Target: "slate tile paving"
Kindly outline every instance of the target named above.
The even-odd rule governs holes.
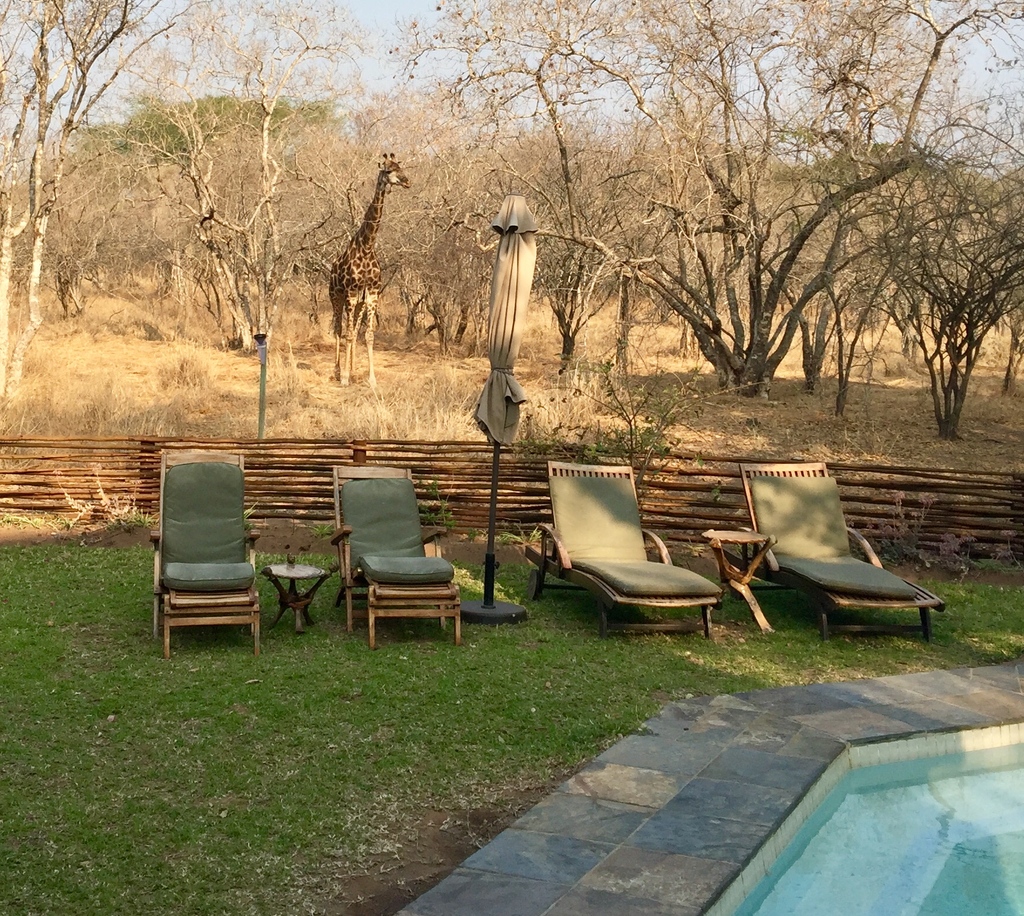
[[[646,807],[660,807],[669,801],[692,778],[684,775],[665,773],[646,767],[625,766],[613,763],[595,762],[585,768],[565,783],[564,791]]]
[[[745,822],[729,818],[709,816],[686,805],[663,809],[646,822],[628,841],[629,845],[717,862],[733,863],[737,867],[746,861],[765,838],[766,830],[772,824]]]
[[[697,858],[634,847],[624,846],[617,850],[583,879],[582,886],[655,901],[673,906],[676,910],[697,912],[706,899],[731,879],[732,867],[727,863],[717,863]]]
[[[674,798],[647,821],[646,827],[659,822],[671,825],[672,821],[685,819],[693,814],[703,817],[724,818],[753,824],[771,826],[791,807],[794,788],[784,789],[772,788],[736,780],[707,778],[702,776],[694,779]],[[643,831],[643,826],[626,843],[640,842],[637,838]],[[814,780],[808,779],[805,784],[810,784]]]
[[[707,912],[819,776],[850,744],[892,740],[917,734],[1024,721],[1024,662],[984,668],[929,672],[839,683],[752,691],[728,696],[690,698],[669,704],[639,730],[596,758],[425,894],[408,905],[398,916],[696,916]]]
[[[799,729],[793,736],[778,752],[780,757],[794,756],[823,761],[828,763],[835,759],[846,745],[834,737],[823,733],[813,728],[801,725]]]
[[[601,844],[557,834],[545,834],[518,828],[504,831],[488,844],[464,861],[464,868],[494,872],[562,884],[573,884],[615,849],[614,844]]]
[[[535,916],[548,911],[552,905],[572,889],[564,885],[493,873],[459,868],[433,888],[418,898],[400,912],[406,916],[519,916]]]
[[[731,743],[727,738],[717,742],[706,737],[701,741],[682,740],[668,741],[658,735],[632,735],[623,739],[607,751],[595,758],[595,764],[617,764],[625,766],[650,769],[673,775],[694,776],[702,770]]]
[[[536,805],[516,822],[516,829],[559,835],[602,843],[620,844],[653,814],[658,809],[620,803],[578,794],[556,792]]]
[[[874,709],[851,705],[840,711],[832,709],[816,713],[802,713],[795,717],[799,722],[846,741],[865,741],[915,731],[897,718],[884,714],[885,706]]]
[[[699,909],[693,908],[685,908],[623,893],[581,886],[573,889],[560,899],[546,912],[545,916],[631,916],[697,916]]]
[[[780,761],[780,755],[742,746],[733,746],[722,751],[701,773],[701,778],[717,780],[731,780],[746,788],[770,787],[780,789],[803,789],[819,777],[825,768],[824,762],[791,757]],[[740,788],[732,787],[731,794],[739,792]]]

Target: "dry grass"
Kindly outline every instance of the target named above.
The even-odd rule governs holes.
[[[254,437],[257,428],[259,365],[255,356],[225,349],[210,316],[199,307],[191,312],[152,296],[130,301],[94,296],[78,321],[60,321],[53,309],[30,350],[24,386],[0,417],[0,431],[7,435],[136,435]],[[1006,343],[995,338],[975,379],[962,423],[963,441],[945,444],[936,438],[925,373],[882,338],[872,342],[872,359],[865,359],[844,419],[833,416],[834,383],[827,380],[815,394],[803,392],[797,354],[782,368],[768,402],[718,392],[709,373],[700,378],[701,397],[671,437],[679,447],[713,455],[797,456],[1016,471],[1024,464],[1024,397],[998,395]],[[268,360],[266,435],[317,438],[480,439],[471,414],[488,368],[479,326],[473,330],[461,351],[441,360],[433,337],[408,341],[402,332],[402,316],[384,311],[376,346],[377,391],[365,386],[365,351],[359,347],[355,384],[345,390],[332,380],[334,346],[328,323],[311,324],[308,306],[298,302],[282,306]],[[523,411],[522,435],[541,440],[590,436],[615,421],[602,406],[599,377],[579,367],[560,373],[555,324],[544,308],[535,304],[516,370],[531,399]],[[678,356],[682,331],[674,321],[637,328],[632,339],[636,371],[687,373],[694,363]],[[602,313],[580,341],[581,357],[596,362],[609,358],[613,342],[610,319]]]
[[[182,346],[178,347],[171,360],[160,365],[158,375],[163,390],[173,391],[197,392],[207,390],[211,383],[211,375],[206,355],[195,343],[187,342]]]

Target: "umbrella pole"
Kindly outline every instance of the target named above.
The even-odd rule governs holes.
[[[496,441],[493,446],[491,481],[491,491],[489,511],[487,548],[486,547],[484,574],[484,588],[482,608],[490,610],[494,608],[494,590],[496,570],[495,545],[497,498],[499,466],[500,444]]]
[[[491,495],[489,511],[488,535],[484,567],[484,584],[483,601],[461,602],[461,619],[469,623],[489,623],[494,624],[517,623],[527,619],[527,614],[524,607],[507,602],[494,600],[495,579],[497,564],[495,554],[495,538],[500,444],[495,442],[493,448],[491,484]]]

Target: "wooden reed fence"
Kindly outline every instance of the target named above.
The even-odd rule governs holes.
[[[160,452],[164,449],[208,449],[241,452],[246,458],[246,494],[254,520],[297,519],[313,524],[333,522],[332,467],[336,464],[367,463],[411,468],[424,509],[436,520],[462,532],[487,530],[492,449],[486,442],[446,442],[301,440],[75,439],[0,439],[0,516],[51,515],[91,524],[158,513]],[[976,557],[1024,556],[1024,475],[834,463],[829,468],[839,483],[848,520],[874,540],[939,553],[951,551]],[[715,457],[676,453],[658,462],[641,482],[640,497],[646,523],[675,543],[700,542],[700,532],[711,527],[734,527],[749,524],[736,465],[744,456]],[[497,526],[503,531],[528,538],[540,521],[551,521],[546,482],[546,459],[574,459],[570,451],[539,455],[515,448],[501,452]]]

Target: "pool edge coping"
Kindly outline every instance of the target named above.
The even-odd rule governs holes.
[[[752,865],[784,850],[782,826],[802,805],[805,818],[832,781],[848,773],[851,753],[876,758],[900,752],[908,740],[952,741],[954,751],[962,748],[965,735],[1024,734],[1024,656],[998,663],[700,696],[691,695],[666,703],[654,716],[593,759],[437,885],[407,903],[397,916],[602,916],[624,916],[642,911],[657,916],[726,916],[743,901],[736,888],[756,886]],[[531,823],[529,817],[566,794],[587,799],[596,807],[628,804],[645,806],[642,824],[618,838],[586,836],[607,846],[602,860],[588,863],[578,857],[582,832],[572,817]],[[680,792],[656,798],[650,779],[679,780]],[[622,797],[623,789],[642,790],[647,798]],[[720,790],[738,806],[726,814]],[[694,767],[693,749],[711,753]],[[712,793],[705,804],[693,797],[697,790]],[[562,870],[551,872],[556,859]]]

